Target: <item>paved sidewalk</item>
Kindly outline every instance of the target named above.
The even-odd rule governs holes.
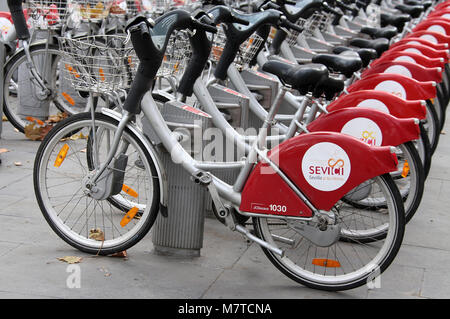
[[[257,245],[247,243],[241,235],[229,231],[214,219],[206,219],[204,247],[199,258],[188,259],[165,257],[154,254],[150,234],[138,244],[128,251],[128,258],[97,257],[84,254],[67,245],[50,228],[42,216],[34,196],[32,177],[34,156],[39,144],[26,139],[5,122],[0,148],[7,148],[10,152],[1,155],[3,163],[0,167],[0,298],[450,298],[450,277],[447,272],[450,261],[450,133],[441,135],[439,146],[433,158],[432,168],[425,187],[425,193],[419,211],[407,227],[405,238],[398,256],[381,278],[381,288],[370,290],[366,287],[338,293],[329,293],[312,290],[297,284],[280,273],[268,260]],[[84,257],[81,263],[81,289],[67,289],[67,264],[56,259],[68,255]],[[24,166],[15,166],[14,162],[21,162]],[[449,122],[443,130],[450,130]]]

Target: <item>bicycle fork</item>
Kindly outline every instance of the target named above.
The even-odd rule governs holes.
[[[49,90],[41,76],[37,70],[36,66],[33,59],[32,59],[30,51],[30,46],[27,40],[22,40],[22,44],[25,54],[27,61],[27,67],[33,78],[33,79],[37,84],[40,90],[39,92],[35,92],[40,99],[44,100],[49,97],[52,93],[51,90]],[[47,61],[48,57],[45,57],[45,61],[42,69],[43,69],[44,73],[47,69]]]

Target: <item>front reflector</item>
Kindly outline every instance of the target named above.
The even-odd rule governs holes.
[[[406,178],[407,177],[410,170],[410,168],[408,163],[405,159],[405,162],[404,162],[401,176],[404,178]]]
[[[336,268],[341,267],[339,261],[327,259],[316,258],[312,260],[312,264],[318,266],[330,268]]]
[[[70,95],[65,92],[63,92],[61,93],[64,98],[65,98],[67,102],[73,106],[75,105],[75,101],[74,100]]]
[[[138,193],[128,186],[124,184],[123,183],[122,189],[124,192],[131,196],[136,198],[138,197]]]
[[[121,227],[125,227],[135,216],[139,210],[137,207],[132,207],[122,219],[120,223]]]
[[[68,153],[69,147],[67,144],[64,144],[57,156],[57,157],[54,164],[55,167],[60,167],[62,163],[66,157],[67,153]]]

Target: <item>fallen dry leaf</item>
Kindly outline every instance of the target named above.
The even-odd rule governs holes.
[[[54,126],[50,124],[42,127],[41,128],[40,132],[41,138],[42,141],[48,133],[53,127]]]
[[[61,112],[55,115],[50,115],[48,119],[47,121],[46,119],[46,123],[57,123],[68,117],[68,114],[64,112],[65,113],[61,113]]]
[[[26,137],[34,141],[40,140],[41,138],[41,128],[34,123],[33,123],[26,125],[24,128],[24,132]]]
[[[14,162],[14,165],[17,166],[22,166],[24,165],[20,162]]]
[[[2,121],[6,122],[7,121],[9,120],[7,118],[4,114],[2,117]]]
[[[5,148],[0,148],[0,154],[4,153],[9,152],[9,150]]]
[[[66,257],[58,258],[57,258],[58,260],[69,263],[69,264],[73,264],[81,262],[82,258],[81,257],[71,256],[64,256]]]
[[[98,228],[94,229],[91,229],[90,231],[89,238],[92,239],[99,241],[104,241],[105,239],[105,238],[104,234],[102,230]]]
[[[127,258],[127,253],[125,249],[124,251],[123,251],[109,255],[111,257],[116,257]]]
[[[71,140],[86,139],[87,139],[87,135],[86,137],[81,131],[79,134],[75,134],[70,137]]]
[[[35,122],[25,126],[24,129],[25,136],[30,139],[34,141],[40,141],[44,139],[44,138],[53,127],[53,125],[51,124],[47,124],[43,126],[37,126]]]
[[[111,276],[111,272],[110,274],[109,270],[102,266],[103,267],[101,267],[97,269],[101,272],[103,272],[105,277],[109,277]]]

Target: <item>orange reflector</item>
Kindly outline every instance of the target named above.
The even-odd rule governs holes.
[[[123,183],[122,189],[124,192],[131,196],[136,198],[138,197],[138,193],[128,186],[124,184]]]
[[[66,156],[68,152],[69,148],[70,147],[66,144],[64,144],[57,156],[57,157],[54,164],[55,167],[60,167]]]
[[[139,210],[137,207],[132,207],[122,219],[120,223],[121,227],[124,227],[132,220]]]
[[[71,96],[65,92],[63,92],[61,93],[63,97],[67,100],[67,102],[73,106],[75,105],[75,102]]]
[[[404,163],[401,176],[404,178],[406,178],[409,172],[410,168],[408,163],[405,159],[405,163]]]
[[[312,264],[318,266],[320,266],[330,268],[336,268],[341,267],[340,263],[339,262],[335,260],[325,259],[316,258],[312,260]]]
[[[44,124],[44,122],[43,121],[30,116],[26,117],[26,121],[27,120],[31,122],[35,122],[39,125],[43,126]]]
[[[65,68],[74,76],[77,78],[81,77],[80,76],[75,69],[71,66],[67,64],[65,64]]]
[[[99,72],[102,83],[103,82],[105,81],[105,77],[104,72],[102,68],[99,68]]]

